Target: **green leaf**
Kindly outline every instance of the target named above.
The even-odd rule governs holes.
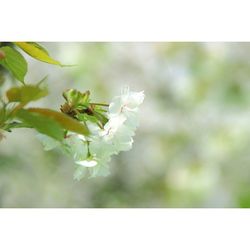
[[[10,89],[6,92],[6,95],[10,103],[11,102],[16,102],[25,103],[25,104],[31,101],[34,101],[46,96],[48,94],[48,90],[37,86],[31,85],[24,85],[26,86],[18,87],[14,87]]]
[[[76,115],[77,119],[80,121],[85,121],[83,122],[89,121],[96,124],[101,128],[103,128],[103,125],[101,121],[94,116],[93,115],[89,115],[85,113],[82,114],[80,113]]]
[[[43,115],[39,113],[31,112],[29,110],[21,109],[16,114],[17,118],[18,118],[41,133],[49,136],[57,140],[61,141],[64,137],[64,130],[60,125],[59,123],[49,117]]]
[[[103,126],[108,122],[108,118],[106,116],[99,112],[95,111],[93,111],[94,116],[101,122]]]
[[[64,129],[78,133],[78,134],[87,135],[89,134],[89,130],[88,129],[85,125],[70,117],[64,114],[53,110],[40,108],[29,108],[28,110],[30,113],[39,114],[46,117],[50,118],[59,123]]]
[[[62,66],[60,62],[50,57],[49,53],[46,51],[47,50],[37,43],[31,42],[15,42],[16,45],[32,57],[40,61],[46,62],[46,63],[58,65]]]
[[[5,56],[0,60],[0,64],[3,66],[13,74],[15,78],[24,83],[24,78],[27,72],[27,63],[23,56],[16,50],[8,46],[4,46],[6,47],[1,47],[1,51],[3,51]]]
[[[93,123],[98,123],[99,121],[95,116],[86,114],[86,113],[81,114],[81,113],[77,114],[76,116],[79,121],[89,121]]]
[[[12,130],[12,129],[19,128],[31,128],[33,127],[27,124],[22,122],[18,122],[14,121],[15,122],[7,123],[3,126],[3,129],[9,132],[13,131]]]

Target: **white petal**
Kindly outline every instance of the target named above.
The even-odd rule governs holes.
[[[86,172],[86,168],[81,166],[78,166],[75,171],[74,174],[74,179],[78,180],[79,181],[80,180],[85,176]]]
[[[133,140],[131,137],[129,141],[126,141],[122,142],[124,141],[115,140],[113,143],[116,148],[117,148],[118,152],[121,151],[128,151],[132,148]]]
[[[109,109],[109,113],[114,115],[117,114],[123,113],[127,111],[137,111],[139,105],[141,105],[143,101],[145,96],[143,91],[139,92],[129,92],[129,89],[127,88],[123,88],[121,96],[114,97],[110,104]]]
[[[134,130],[138,127],[139,123],[139,119],[138,114],[137,112],[127,112],[127,118],[124,124],[126,125],[124,126],[126,126],[132,130]]]
[[[106,124],[105,123],[104,130],[101,131],[100,134],[105,140],[109,140],[112,139],[115,134],[125,121],[126,119],[126,117],[122,115],[115,115],[117,116],[112,116]]]
[[[84,141],[86,141],[86,140],[85,136],[84,136],[80,134],[76,135],[78,136],[78,138]]]
[[[73,135],[73,134],[64,140],[64,143],[69,146],[69,152],[74,158],[76,160],[82,159],[86,157],[88,152],[87,145],[86,141],[84,141],[78,137],[80,136],[76,134]]]
[[[75,163],[82,166],[87,167],[93,167],[97,165],[97,161],[93,160],[84,160],[82,161],[76,161]]]
[[[121,112],[121,108],[123,104],[122,100],[120,96],[116,97],[112,100],[112,101],[109,106],[109,112],[112,116],[113,113],[115,115],[120,113]]]
[[[56,140],[53,138],[43,134],[38,134],[36,137],[40,140],[43,145],[45,151],[48,151],[53,149],[61,145],[60,144],[57,140]]]
[[[109,175],[110,171],[109,170],[109,166],[106,164],[102,163],[102,164],[95,167],[90,170],[91,174],[90,178],[96,177],[99,176],[105,176]]]
[[[100,129],[98,125],[93,123],[94,122],[88,122],[87,120],[86,124],[87,122],[87,126],[90,132],[90,137],[94,135],[94,136],[97,135],[98,135],[98,134],[100,130]]]
[[[140,92],[134,92],[130,93],[130,94],[127,100],[127,108],[131,109],[135,109],[136,108],[140,105],[141,105],[144,99],[144,92],[142,91]]]

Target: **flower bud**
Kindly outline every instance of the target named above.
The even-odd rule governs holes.
[[[84,92],[86,93],[81,93],[81,92],[74,89],[70,89],[63,92],[63,96],[68,103],[73,107],[84,106],[88,106],[89,102],[89,98],[90,92],[88,91]]]

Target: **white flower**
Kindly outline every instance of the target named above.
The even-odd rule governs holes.
[[[67,138],[64,139],[63,143],[64,151],[70,154],[74,159],[77,166],[73,177],[78,180],[84,177],[85,173],[88,172],[90,177],[101,176],[105,176],[109,174],[109,168],[108,164],[111,160],[111,156],[117,154],[121,151],[127,151],[132,148],[133,140],[133,136],[135,135],[135,131],[139,123],[138,116],[138,108],[142,103],[144,99],[144,95],[143,91],[139,92],[130,92],[128,88],[124,88],[120,96],[114,98],[110,104],[107,114],[108,121],[102,129],[96,124],[89,121],[86,122],[91,134],[87,136],[85,136],[73,133],[68,133]],[[40,137],[42,140],[47,150],[57,147],[59,143],[53,139],[48,139],[45,137]]]
[[[78,180],[78,181],[82,179],[85,175],[86,171],[87,173],[87,168],[83,166],[78,166],[75,171],[74,174],[74,179]]]
[[[86,141],[84,136],[77,134],[71,133],[73,134],[68,135],[66,139],[64,139],[64,143],[68,150],[67,150],[69,154],[73,156],[76,161],[81,160],[87,158],[88,150],[87,141]]]
[[[109,121],[105,124],[104,129],[100,132],[100,136],[104,136],[102,137],[106,140],[112,139],[120,127],[122,126],[126,119],[126,117],[122,115],[118,115],[110,118]]]
[[[144,98],[144,93],[143,91],[139,92],[130,92],[128,88],[124,88],[122,92],[122,95],[119,96],[114,98],[109,106],[109,112],[108,114],[109,120],[104,127],[104,129],[100,134],[100,135],[105,137],[105,139],[112,139],[117,133],[121,127],[127,126],[130,130],[134,130],[138,125],[138,117],[137,113],[139,105],[143,102]]]
[[[126,116],[130,114],[127,112],[134,112],[138,111],[138,107],[142,104],[143,101],[145,96],[143,91],[139,92],[130,92],[128,88],[125,88],[122,90],[122,94],[119,96],[114,98],[109,107],[109,112],[111,116],[113,115],[124,114]]]
[[[76,164],[86,167],[93,167],[97,165],[97,161],[93,159],[86,159],[88,160],[76,161],[75,162]]]
[[[78,138],[84,141],[86,141],[86,140],[85,136],[84,136],[80,134],[76,135],[78,136]]]
[[[122,91],[122,94],[119,96],[114,98],[109,106],[109,109],[107,114],[109,121],[105,125],[103,129],[98,128],[100,132],[92,138],[90,145],[90,152],[94,155],[98,162],[98,164],[91,169],[91,177],[96,176],[103,176],[107,175],[108,171],[108,163],[111,159],[111,155],[117,154],[121,151],[129,151],[132,147],[133,141],[133,137],[135,133],[135,130],[139,123],[138,118],[138,109],[139,105],[143,102],[144,96],[144,92],[130,92],[127,88]]]
[[[92,122],[88,121],[86,121],[86,124],[90,132],[90,136],[88,136],[88,140],[91,140],[92,137],[97,135],[98,136],[100,129],[100,127],[96,124]]]
[[[107,164],[103,163],[99,164],[97,164],[99,165],[93,168],[89,169],[90,171],[89,170],[90,174],[90,178],[92,178],[98,176],[106,176],[110,174],[109,167]]]
[[[89,148],[91,153],[93,154],[95,158],[102,159],[106,161],[109,161],[111,157],[111,155],[115,154],[117,151],[114,146],[113,146],[111,142],[108,142],[106,141],[102,138],[96,138],[96,140],[94,140],[90,143]]]
[[[43,146],[45,151],[48,151],[53,149],[59,146],[60,146],[60,142],[59,142],[53,138],[43,134],[39,134],[35,136],[39,139]]]

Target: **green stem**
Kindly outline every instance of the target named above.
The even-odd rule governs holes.
[[[90,142],[90,141],[87,141],[87,157],[88,159],[91,155],[89,146]]]
[[[89,103],[92,105],[100,106],[104,106],[108,107],[109,105],[110,104],[100,103]]]

